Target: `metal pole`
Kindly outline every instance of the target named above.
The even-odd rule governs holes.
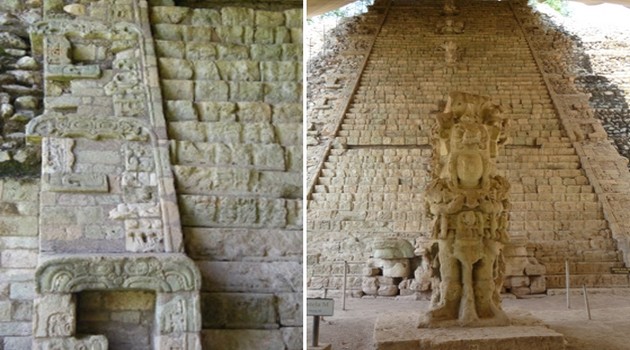
[[[588,316],[588,319],[591,320],[591,316],[589,300],[588,301],[587,291],[585,285],[583,285],[583,291],[586,308]]]
[[[569,264],[568,259],[565,259],[565,276],[566,282],[565,280],[566,290],[566,300],[567,308],[570,309],[570,281]]]
[[[313,330],[312,343],[312,347],[318,347],[319,326],[320,317],[321,316],[314,316],[313,323]]]
[[[342,310],[345,311],[346,311],[345,304],[346,306],[346,297],[347,279],[348,265],[347,261],[344,260],[344,264],[343,266],[344,270],[343,277],[343,282],[342,301]]]

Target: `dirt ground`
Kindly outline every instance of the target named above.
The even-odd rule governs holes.
[[[592,320],[588,320],[583,294],[577,291],[573,292],[570,297],[571,308],[567,309],[565,295],[553,295],[526,299],[504,298],[503,307],[509,313],[521,313],[525,311],[544,322],[549,327],[565,336],[567,350],[630,350],[630,289],[622,290],[590,290],[588,294]],[[373,328],[377,317],[386,313],[415,312],[426,310],[429,305],[428,301],[418,301],[407,298],[382,298],[365,297],[361,298],[346,298],[346,311],[342,311],[340,298],[335,298],[335,316],[326,317],[320,323],[320,343],[330,343],[333,350],[373,350]],[[312,321],[313,317],[308,317],[308,345],[311,345]]]

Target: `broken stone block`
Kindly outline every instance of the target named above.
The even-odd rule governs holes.
[[[378,259],[372,258],[368,260],[368,267],[379,268],[383,270],[383,276],[390,277],[410,277],[411,274],[410,261],[409,259]]]
[[[531,294],[531,291],[529,287],[514,287],[510,290],[514,295],[519,296],[527,295]]]
[[[364,277],[362,283],[362,290],[365,294],[370,295],[377,295],[378,291],[378,282],[377,278],[373,277]]]
[[[529,286],[530,282],[530,278],[527,276],[511,276],[504,279],[504,287],[509,288],[525,287]]]
[[[530,264],[525,267],[525,274],[529,276],[536,276],[545,275],[546,273],[546,268],[544,265],[540,264]]]
[[[362,270],[362,275],[365,276],[375,276],[380,274],[380,269],[376,268],[368,267],[364,267]]]
[[[390,259],[405,258],[414,258],[414,247],[408,241],[400,239],[378,239],[374,241],[372,249],[374,258]]]
[[[535,294],[544,293],[546,290],[546,280],[544,276],[532,276],[534,277],[530,277],[530,290],[531,294]]]
[[[383,285],[378,288],[377,295],[382,296],[393,296],[398,295],[399,290],[397,285]]]

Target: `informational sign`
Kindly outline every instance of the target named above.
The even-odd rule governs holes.
[[[611,273],[616,274],[630,274],[630,268],[626,267],[611,267]]]
[[[334,308],[334,300],[329,298],[307,298],[307,316],[333,316]]]

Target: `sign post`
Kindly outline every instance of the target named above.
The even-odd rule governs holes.
[[[320,316],[333,316],[334,310],[334,300],[329,298],[307,298],[307,316],[313,316],[313,330],[311,346],[314,347],[318,347],[319,337],[319,326]]]

